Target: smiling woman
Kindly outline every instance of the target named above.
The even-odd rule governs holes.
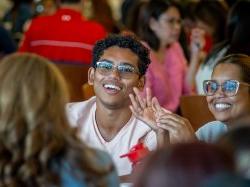
[[[214,116],[218,121],[209,123],[199,129],[196,134],[199,139],[207,141],[214,141],[223,131],[227,131],[228,127],[227,125],[234,121],[247,116],[250,114],[250,94],[249,90],[250,80],[250,57],[245,55],[238,54],[234,54],[225,57],[218,62],[214,68],[212,76],[212,80],[204,81],[204,91],[207,96],[208,107]],[[221,122],[226,123],[221,125]]]
[[[250,116],[250,92],[249,88],[250,80],[250,57],[242,54],[232,54],[221,59],[216,65],[213,71],[212,80],[208,80],[204,82],[204,87],[207,98],[208,106],[217,121],[213,121],[204,125],[196,132],[196,136],[199,140],[211,143],[215,141],[225,132],[230,128],[230,124],[237,120]],[[156,97],[152,97],[151,93],[146,94],[146,99],[143,99],[139,93],[140,92],[135,90],[136,94],[135,98],[131,96],[132,104],[131,110],[138,118],[146,123],[157,132],[164,130],[166,130],[169,135],[169,142],[174,143],[192,141],[194,137],[194,132],[192,126],[188,120],[161,107],[157,101]],[[151,101],[155,105],[148,105]],[[150,108],[152,112],[148,112]]]

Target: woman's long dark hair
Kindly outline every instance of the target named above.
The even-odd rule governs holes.
[[[228,49],[227,54],[237,53],[241,53],[245,54],[250,55],[250,5],[250,1],[241,0],[243,1],[238,1],[232,8],[232,9],[229,14],[229,17],[227,25],[227,36],[230,46],[229,51]]]
[[[240,0],[233,5],[230,12],[229,13],[227,21],[226,32],[226,37],[225,41],[222,42],[213,48],[213,49],[206,59],[204,65],[208,63],[210,58],[212,57],[224,48],[228,46],[228,48],[225,54],[225,56],[231,54],[239,53],[243,54],[250,55],[250,34],[249,36],[250,30],[250,1]]]
[[[175,4],[171,2],[163,0],[152,0],[149,2],[141,5],[143,6],[140,8],[140,12],[138,20],[139,27],[138,29],[138,33],[141,39],[147,42],[150,47],[154,50],[156,51],[159,49],[160,45],[160,41],[159,39],[149,25],[150,23],[150,19],[153,18],[156,20],[158,20],[161,15],[167,10],[171,7],[173,6],[177,8],[179,10],[178,6]]]
[[[209,25],[214,28],[214,32],[212,37],[213,39],[213,43],[218,43],[224,40],[225,38],[225,34],[226,20],[228,11],[226,7],[224,7],[222,3],[218,1],[204,0],[198,2],[194,9],[193,15],[196,20],[200,20],[208,25]]]

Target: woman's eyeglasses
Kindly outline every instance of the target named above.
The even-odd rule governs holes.
[[[222,93],[223,92],[226,96],[230,97],[235,96],[237,94],[240,84],[246,85],[249,86],[249,84],[240,82],[236,80],[227,80],[220,84],[217,81],[213,80],[205,80],[203,83],[203,89],[206,95],[209,96],[213,96],[221,86]]]
[[[135,74],[139,74],[138,68],[137,70],[134,66],[127,64],[123,64],[115,65],[111,62],[104,60],[100,61],[99,60],[96,64],[96,68],[100,74],[101,73],[103,75],[110,75],[113,71],[115,68],[119,73],[119,75],[123,78],[130,78],[134,76]]]

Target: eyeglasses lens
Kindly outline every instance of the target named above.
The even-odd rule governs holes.
[[[236,94],[238,89],[238,83],[236,81],[232,80],[227,80],[229,81],[225,81],[222,85],[222,89],[224,93],[228,96],[232,96]]]
[[[206,81],[204,84],[204,90],[207,96],[208,95],[212,95],[217,91],[218,87],[217,83],[212,81]]]
[[[117,70],[119,73],[121,77],[125,78],[129,78],[134,75],[138,73],[137,72],[136,70],[133,66],[126,64],[121,64],[117,66],[116,66],[109,62],[104,61],[100,61],[98,62],[97,63],[97,68],[100,73],[104,75],[107,75],[111,74],[114,69],[118,69]]]
[[[219,88],[221,86],[222,88],[223,93],[228,96],[232,96],[236,95],[237,91],[238,91],[239,83],[237,81],[233,80],[228,80],[224,82],[220,85],[215,81],[209,80],[204,82],[204,91],[206,95],[211,96],[215,94]]]

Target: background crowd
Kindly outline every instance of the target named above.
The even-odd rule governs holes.
[[[114,11],[114,1],[99,0],[10,0],[0,20],[0,186],[6,187],[25,186],[69,186],[73,187],[88,186],[185,187],[250,186],[250,33],[250,1],[246,0],[229,1],[223,0],[199,0],[195,1],[161,0],[121,0]],[[182,98],[191,96],[198,96],[206,100],[200,110],[208,110],[215,120],[200,125],[198,129],[192,125],[192,116],[185,116],[182,110]],[[83,88],[82,98],[73,103],[71,98],[73,83],[68,82],[81,67],[87,69],[82,80],[80,90],[87,85],[92,97],[88,98]],[[69,67],[74,69],[71,75],[66,74]],[[194,99],[189,111],[197,106]],[[59,69],[63,65],[65,69]]]

